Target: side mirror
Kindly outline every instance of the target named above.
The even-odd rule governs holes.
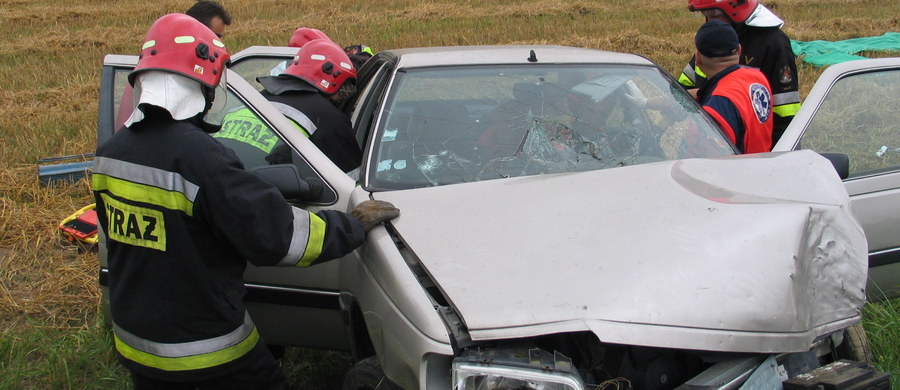
[[[305,180],[301,177],[298,168],[291,164],[275,164],[277,165],[260,166],[249,170],[263,180],[275,186],[286,199],[302,201],[315,201],[321,198],[324,190],[324,184],[317,179],[309,180]]]
[[[830,161],[834,167],[838,174],[841,180],[846,179],[849,175],[849,159],[848,155],[840,153],[821,153],[821,155]]]

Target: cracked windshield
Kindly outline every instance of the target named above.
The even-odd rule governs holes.
[[[381,116],[371,161],[370,183],[378,189],[402,189],[444,185],[512,177],[603,169],[669,160],[734,154],[733,149],[683,90],[655,69],[636,66],[557,65],[551,66],[514,66],[430,68],[407,71],[397,75]]]

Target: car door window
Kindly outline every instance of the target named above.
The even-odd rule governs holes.
[[[303,179],[324,181],[305,159],[289,145],[269,121],[248,105],[230,90],[226,92],[220,88],[217,92],[216,101],[222,99],[225,103],[221,108],[210,112],[205,119],[211,123],[220,123],[222,127],[219,131],[211,134],[211,136],[234,152],[242,162],[247,170],[267,165],[286,164],[296,165]],[[328,204],[333,203],[337,198],[336,193],[326,185],[325,193],[317,203]],[[298,126],[285,131],[292,131],[303,132]]]
[[[893,70],[855,74],[837,80],[831,87],[826,97],[817,109],[799,143],[802,148],[815,150],[820,153],[844,153],[850,157],[850,178],[900,170],[900,101],[888,97],[897,96],[900,91],[900,70]]]
[[[235,61],[229,68],[238,74],[259,91],[263,90],[263,86],[256,80],[258,77],[271,76],[276,76],[282,73],[286,69],[290,59],[289,57],[258,57],[254,56],[243,59],[239,61]]]
[[[367,79],[362,80],[363,84],[361,91],[355,98],[349,110],[356,134],[356,139],[361,149],[363,149],[368,133],[371,128],[371,122],[374,118],[378,104],[381,100],[387,85],[386,80],[389,66],[380,66],[373,76]]]

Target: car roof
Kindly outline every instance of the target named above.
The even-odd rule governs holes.
[[[587,63],[654,65],[652,61],[638,55],[592,49],[549,45],[496,45],[492,46],[461,46],[427,47],[386,50],[398,58],[398,68],[408,68],[438,66],[506,64],[524,64],[533,63],[537,64],[562,63],[570,64]],[[533,59],[531,54],[532,50],[535,53]]]

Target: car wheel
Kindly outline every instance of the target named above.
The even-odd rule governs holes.
[[[874,361],[874,356],[872,352],[862,323],[860,322],[845,329],[843,342],[837,348],[838,358],[845,358],[872,364]]]
[[[358,362],[350,369],[345,378],[343,383],[342,390],[402,390],[398,386],[389,380],[384,374],[376,357],[372,356]]]

